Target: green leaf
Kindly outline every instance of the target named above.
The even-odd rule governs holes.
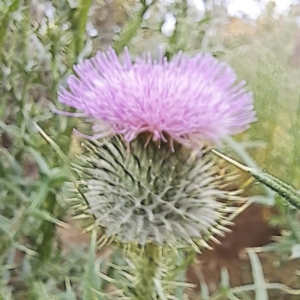
[[[252,176],[258,181],[263,184],[267,186],[278,193],[281,196],[291,204],[298,209],[300,209],[300,195],[298,191],[292,186],[288,184],[280,179],[272,175],[262,171],[258,169],[253,169],[252,167],[249,171]]]
[[[1,231],[7,234],[11,233],[10,232],[12,223],[11,220],[10,220],[4,216],[0,215],[0,233]]]
[[[227,292],[230,288],[230,279],[228,270],[226,268],[222,268],[221,271],[221,273],[220,278],[221,276],[220,285],[221,289],[225,292]]]
[[[242,144],[237,142],[234,138],[230,137],[227,137],[224,139],[228,145],[239,157],[248,167],[256,169],[258,166],[256,162],[254,160],[248,153],[245,148]],[[269,188],[265,186],[264,187],[266,195],[266,199],[262,200],[264,199],[261,198],[257,200],[263,201],[262,204],[266,203],[268,205],[274,205],[275,203],[275,193]]]
[[[269,299],[266,285],[263,272],[261,263],[257,254],[251,249],[249,249],[248,252],[252,269],[252,275],[254,283],[255,289],[255,300],[267,300]]]
[[[210,296],[209,295],[209,289],[207,284],[204,280],[200,280],[202,281],[199,281],[201,289],[200,292],[201,300],[209,300]]]
[[[125,27],[120,34],[118,38],[115,42],[113,46],[113,47],[118,55],[123,49],[126,45],[128,45],[131,40],[134,36],[136,36],[138,30],[143,20],[143,16],[145,12],[146,12],[150,5],[153,5],[155,1],[151,1],[153,2],[147,6],[146,1],[143,2],[143,7]]]
[[[270,188],[281,196],[297,209],[300,209],[300,195],[298,191],[292,186],[278,178],[266,172],[259,169],[246,166],[233,159],[214,149],[210,150],[216,155],[220,157],[226,161],[237,167],[245,172],[247,172],[250,174],[259,182]]]
[[[85,271],[83,283],[84,290],[83,293],[83,300],[90,300],[99,299],[96,292],[94,291],[98,291],[100,287],[100,277],[96,275],[95,268],[96,254],[97,248],[96,237],[97,239],[97,234],[96,230],[93,230],[91,236],[91,240],[90,244],[89,255]]]
[[[85,32],[88,15],[88,11],[91,5],[91,0],[79,0],[76,4],[76,8],[72,9],[70,12],[70,16],[69,16],[71,24],[71,28],[74,33],[74,41],[73,39],[75,56],[76,58],[81,52],[84,47],[85,39]],[[69,1],[69,5],[75,6],[75,5],[74,1]]]
[[[71,173],[70,169],[65,167],[63,169],[63,167],[61,168],[55,168],[51,169],[51,173],[50,182],[51,187],[61,187],[63,183],[69,180],[70,180],[72,174]]]
[[[49,176],[50,174],[50,170],[47,163],[44,159],[39,152],[34,149],[30,147],[27,147],[28,151],[32,156],[36,162],[39,167],[40,172],[45,175]]]
[[[44,284],[40,281],[36,281],[32,283],[31,287],[33,295],[35,296],[34,299],[39,300],[45,300],[45,299],[49,300],[54,299],[48,293],[46,289],[45,284]]]
[[[14,125],[8,125],[6,124],[2,121],[0,121],[0,128],[6,132],[7,134],[19,139],[24,139],[25,141],[25,138],[28,139],[28,137],[22,129]]]
[[[28,212],[34,211],[36,208],[40,207],[46,198],[48,194],[49,190],[49,183],[46,181],[42,181],[36,193],[32,196],[33,198],[31,203],[29,207],[28,208]]]
[[[36,209],[32,211],[31,215],[33,215],[39,217],[41,219],[49,222],[62,227],[66,227],[66,224],[61,221],[53,216],[53,215],[48,212],[49,211]]]

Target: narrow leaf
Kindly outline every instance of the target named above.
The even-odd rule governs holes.
[[[251,249],[249,249],[248,252],[252,269],[252,275],[255,287],[255,300],[268,300],[268,294],[265,281],[261,263],[260,262],[258,255]]]
[[[94,291],[92,290],[99,290],[100,284],[100,279],[96,274],[95,269],[96,253],[97,249],[96,236],[96,230],[93,230],[91,235],[91,239],[89,253],[88,261],[85,270],[84,280],[83,283],[84,287],[83,296],[83,300],[89,300],[98,299],[98,297]]]

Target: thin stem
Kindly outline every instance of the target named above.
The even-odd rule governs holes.
[[[155,280],[159,266],[159,251],[158,246],[151,244],[147,244],[145,248],[144,252],[141,257],[141,261],[139,265],[140,266],[136,265],[136,269],[138,276],[134,294],[136,295],[136,299],[142,299],[141,297],[146,300],[153,300],[153,295],[157,294],[156,293],[155,288]]]
[[[124,254],[128,263],[128,269],[126,269],[126,277],[131,283],[129,286],[127,283],[126,288],[122,287],[123,290],[127,290],[130,299],[138,300],[142,299],[147,300],[183,299],[185,288],[192,286],[186,282],[185,275],[187,267],[193,262],[196,255],[194,251],[187,251],[166,247],[162,247],[156,244],[148,243],[143,247],[132,245],[125,249]]]
[[[231,158],[218,151],[214,149],[211,149],[211,152],[223,159],[230,163],[231,164],[244,171],[250,173],[251,168],[246,166]]]
[[[113,45],[113,47],[118,54],[122,51],[125,46],[129,44],[132,39],[136,34],[143,20],[143,16],[150,6],[154,5],[156,1],[156,0],[152,1],[152,3],[148,4],[147,4],[145,0],[142,0],[141,3],[142,3],[142,7],[141,9],[134,17],[124,28],[116,41]]]
[[[71,23],[71,29],[74,33],[73,45],[74,49],[74,61],[77,61],[77,58],[80,53],[84,47],[85,42],[86,38],[85,32],[86,28],[86,24],[88,19],[88,11],[90,8],[92,0],[79,0],[77,8],[75,9],[70,10],[70,14],[69,18]]]
[[[53,247],[53,238],[55,234],[55,224],[46,220],[42,223],[41,230],[43,232],[43,236],[42,241],[37,251],[41,256],[42,261],[46,261],[49,257],[52,251]],[[56,204],[56,196],[55,192],[49,191],[44,204],[44,209],[48,212],[53,215]]]
[[[241,144],[239,143],[231,137],[225,137],[224,139],[225,141],[228,145],[239,157],[248,167],[253,168],[258,168],[257,164],[256,163],[250,156]],[[268,187],[264,186],[266,196],[271,199],[275,198],[274,197],[274,192],[270,189]]]
[[[296,189],[292,186],[288,184],[280,179],[266,172],[256,168],[251,168],[244,165],[229,157],[214,149],[212,149],[211,152],[233,165],[246,172],[252,175],[256,180],[275,191],[292,205],[300,210],[300,195]]]
[[[64,153],[56,142],[48,136],[46,132],[35,122],[33,122],[33,125],[44,139],[47,141],[56,152],[61,159],[67,164],[65,165],[70,165],[70,162],[68,158]]]

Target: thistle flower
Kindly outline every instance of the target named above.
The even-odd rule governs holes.
[[[231,68],[217,61],[210,55],[200,55],[190,58],[179,53],[170,62],[161,53],[156,61],[152,61],[150,54],[145,53],[132,63],[127,48],[122,64],[119,60],[113,49],[106,52],[100,52],[94,57],[75,66],[76,75],[71,75],[68,81],[69,89],[61,88],[58,101],[82,111],[81,115],[93,123],[94,139],[86,143],[87,152],[80,158],[85,164],[73,166],[79,175],[78,188],[86,203],[83,207],[75,203],[81,211],[95,216],[95,224],[104,229],[105,236],[115,238],[122,243],[136,243],[145,246],[149,241],[158,244],[179,245],[191,245],[196,249],[199,244],[205,245],[207,239],[226,230],[226,217],[231,209],[227,207],[227,202],[236,198],[236,193],[224,190],[224,179],[219,169],[217,161],[208,154],[198,158],[202,147],[206,142],[219,143],[225,136],[238,133],[246,129],[255,119],[252,100],[252,94],[245,91],[243,81],[236,85],[236,76]],[[78,116],[75,112],[65,115]],[[130,141],[130,155],[127,146]]]
[[[85,60],[74,67],[76,74],[70,76],[67,83],[69,88],[61,88],[58,97],[59,101],[71,107],[81,111],[81,113],[65,113],[66,115],[86,117],[88,121],[92,122],[95,139],[117,134],[122,135],[127,142],[132,142],[140,133],[148,132],[148,140],[169,142],[172,149],[174,140],[184,145],[197,147],[204,142],[219,143],[225,136],[239,133],[248,128],[249,124],[255,120],[255,114],[253,109],[252,94],[245,91],[244,82],[236,83],[237,78],[233,70],[225,64],[218,61],[209,54],[200,54],[191,58],[184,55],[180,52],[170,61],[160,53],[157,60],[152,60],[150,53],[144,53],[133,62],[126,47],[123,62],[121,62],[113,49],[103,52],[98,52],[95,57]]]

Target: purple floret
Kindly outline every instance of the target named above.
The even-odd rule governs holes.
[[[239,133],[247,129],[250,123],[256,121],[252,93],[245,91],[244,82],[236,83],[237,79],[235,72],[227,65],[218,61],[209,54],[199,54],[191,58],[179,52],[170,62],[161,52],[157,60],[152,60],[150,53],[144,53],[132,62],[127,48],[125,48],[123,62],[121,62],[113,49],[103,52],[98,52],[95,57],[88,59],[74,67],[76,75],[71,75],[67,81],[68,89],[61,88],[58,95],[59,101],[82,112],[81,116],[86,117],[88,121],[93,123],[94,138],[96,139],[115,134],[123,135],[124,139],[129,142],[136,138],[139,134],[147,132],[153,141],[168,141],[172,145],[174,141],[190,146],[195,146],[205,142],[220,143],[223,137]]]

